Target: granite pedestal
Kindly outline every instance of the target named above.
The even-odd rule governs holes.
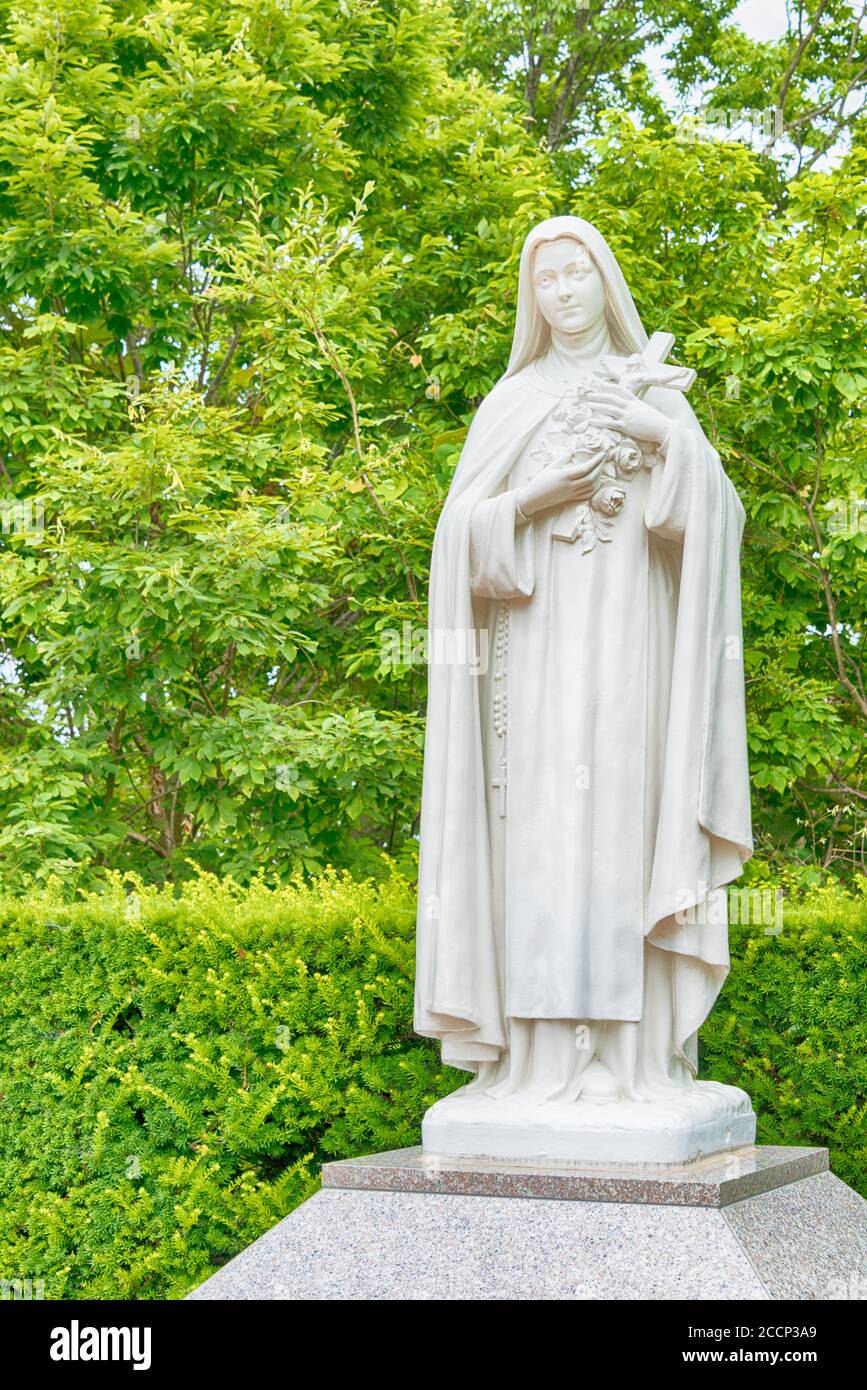
[[[829,1171],[826,1149],[750,1146],[683,1166],[542,1165],[431,1157],[418,1147],[325,1164],[320,1190],[188,1296],[194,1300],[714,1300],[817,1300],[867,1297],[867,1203]]]

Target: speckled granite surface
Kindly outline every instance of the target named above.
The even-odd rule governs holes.
[[[325,1187],[189,1295],[192,1300],[765,1300],[867,1298],[867,1202],[825,1170],[778,1187],[722,1204],[649,1200],[646,1195],[625,1200],[520,1195],[463,1195],[453,1190],[425,1192],[364,1187]],[[706,1171],[704,1182],[715,1187],[745,1179],[760,1180],[777,1159],[777,1176],[798,1156],[825,1150],[759,1150],[740,1175]],[[351,1173],[410,1167],[411,1150],[350,1161]],[[592,1180],[608,1184],[649,1180],[648,1174],[590,1173]],[[571,1170],[564,1177],[573,1183],[586,1177]],[[505,1174],[523,1183],[527,1173]]]
[[[718,1212],[686,1207],[656,1206],[331,1189],[319,1192],[192,1294],[191,1299],[392,1300],[488,1300],[765,1299],[767,1291]]]
[[[527,1197],[572,1200],[720,1207],[827,1170],[827,1149],[773,1146],[752,1146],[682,1166],[646,1167],[617,1167],[613,1165],[544,1166],[475,1159],[440,1158],[425,1154],[419,1146],[324,1164],[322,1174],[322,1187],[435,1193],[457,1195]]]
[[[763,1198],[742,1201],[726,1208],[724,1218],[774,1299],[867,1299],[867,1202],[832,1173],[825,1172],[766,1194]]]

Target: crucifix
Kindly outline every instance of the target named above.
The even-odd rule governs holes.
[[[499,790],[499,817],[506,817],[507,771],[507,766],[504,754],[500,759],[499,768],[499,774],[491,780],[491,785]]]
[[[601,359],[602,366],[611,378],[631,390],[638,396],[642,396],[649,387],[656,386],[688,392],[697,375],[694,370],[664,361],[673,348],[675,339],[671,333],[658,331],[653,333],[643,351],[626,357],[610,354],[603,355]]]

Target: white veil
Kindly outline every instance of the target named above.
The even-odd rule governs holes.
[[[593,225],[578,217],[568,215],[546,219],[535,226],[526,237],[521,253],[515,327],[511,352],[504,378],[514,375],[546,351],[550,343],[550,327],[537,305],[532,276],[535,251],[540,244],[564,237],[571,237],[586,245],[604,281],[606,292],[606,315],[614,352],[625,354],[641,351],[647,344],[648,338],[619,265],[607,242]]]

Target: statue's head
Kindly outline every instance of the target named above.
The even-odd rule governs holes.
[[[604,281],[589,249],[583,242],[571,236],[561,236],[551,240],[539,242],[535,249],[532,272],[535,297],[539,309],[552,330],[566,338],[582,334],[598,325],[606,316],[606,294]]]
[[[506,376],[515,374],[550,348],[552,328],[567,336],[584,333],[604,317],[613,351],[624,356],[642,349],[648,341],[618,262],[601,233],[590,223],[575,216],[560,216],[542,221],[529,231],[521,253],[514,339]]]

